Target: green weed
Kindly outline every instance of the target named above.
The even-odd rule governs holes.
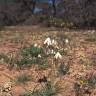
[[[18,84],[25,84],[27,82],[32,80],[31,76],[27,74],[22,74],[18,76],[16,82]]]
[[[43,89],[38,91],[39,90],[37,90],[30,92],[27,93],[21,96],[56,96],[54,95],[58,94],[58,90],[60,90],[55,86],[54,86],[49,82],[48,82]]]
[[[61,64],[60,65],[58,69],[59,74],[64,75],[68,73],[70,66],[69,65]]]

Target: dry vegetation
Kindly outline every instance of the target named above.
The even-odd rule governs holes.
[[[79,30],[75,31],[54,29],[55,28],[42,28],[34,26],[32,27],[18,27],[20,26],[14,27],[7,27],[0,31],[0,96],[96,96],[96,43],[96,34],[95,30]],[[51,39],[56,41],[55,45],[50,45],[49,43],[48,47],[44,42],[49,36]],[[59,51],[59,54],[56,58],[56,53],[58,53]],[[54,52],[51,51],[53,50]]]

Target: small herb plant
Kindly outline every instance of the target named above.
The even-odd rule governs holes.
[[[91,59],[91,65],[95,67],[96,67],[96,53],[93,53]]]
[[[58,69],[59,74],[64,75],[68,73],[70,67],[68,66],[70,65],[66,65],[61,63]]]
[[[91,42],[96,42],[96,34],[95,34],[91,36],[90,36],[85,40]]]
[[[9,60],[8,56],[2,53],[0,55],[0,61],[2,58],[4,62],[7,63],[9,62]]]
[[[31,76],[27,74],[24,73],[24,74],[19,75],[17,78],[16,83],[19,84],[25,84],[27,82],[32,80]]]
[[[26,48],[22,49],[20,53],[22,54],[20,54],[22,58],[16,62],[17,66],[21,67],[24,66],[28,66],[33,64],[37,64],[38,62],[38,58],[40,57],[37,57],[41,54],[43,54],[43,48],[41,47],[35,46],[33,45],[28,48]]]
[[[96,88],[96,76],[93,76],[89,78],[88,81],[88,85],[92,87],[92,88]]]
[[[80,80],[79,78],[79,82],[78,80],[74,85],[74,87],[76,94],[76,96],[81,96],[82,93],[82,95],[86,94],[90,95],[92,93],[92,89],[93,91],[96,87],[96,76],[92,76],[88,78],[84,77],[83,76]]]
[[[16,65],[20,68],[24,66],[29,66],[33,64],[36,64],[36,60],[34,59],[28,59],[24,58],[16,62]]]
[[[43,48],[36,46],[32,45],[30,48],[26,48],[22,50],[21,51],[21,55],[27,57],[25,56],[37,57],[38,55],[43,53]]]
[[[53,85],[49,82],[47,82],[47,83],[43,89],[39,90],[35,90],[31,92],[29,92],[21,96],[53,96],[57,94],[59,92],[56,90],[60,90],[55,86]]]

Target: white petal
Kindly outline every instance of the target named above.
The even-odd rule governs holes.
[[[35,43],[34,46],[35,47],[39,46]]]
[[[54,54],[54,50],[51,50],[51,54]]]
[[[56,60],[57,59],[61,59],[62,57],[62,56],[58,51],[55,55]]]
[[[51,40],[47,42],[48,47],[50,45],[52,45]]]
[[[69,43],[69,40],[67,39],[65,39],[65,43]]]
[[[46,44],[52,40],[48,37],[47,39],[46,37],[46,41],[45,39],[44,44]]]
[[[42,55],[38,54],[38,57],[41,58],[41,56]]]
[[[57,43],[53,38],[52,43],[54,45],[58,44]]]

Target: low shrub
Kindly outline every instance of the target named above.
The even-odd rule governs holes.
[[[22,74],[18,76],[16,82],[18,84],[24,84],[29,81],[32,80],[31,76],[27,74]]]
[[[58,70],[59,74],[64,75],[68,73],[70,66],[69,65],[61,64],[60,65]]]
[[[52,85],[54,84],[52,84],[49,82],[48,82],[43,89],[39,90],[40,91],[36,90],[31,92],[29,92],[21,96],[53,96],[57,94],[59,89],[55,86]]]

